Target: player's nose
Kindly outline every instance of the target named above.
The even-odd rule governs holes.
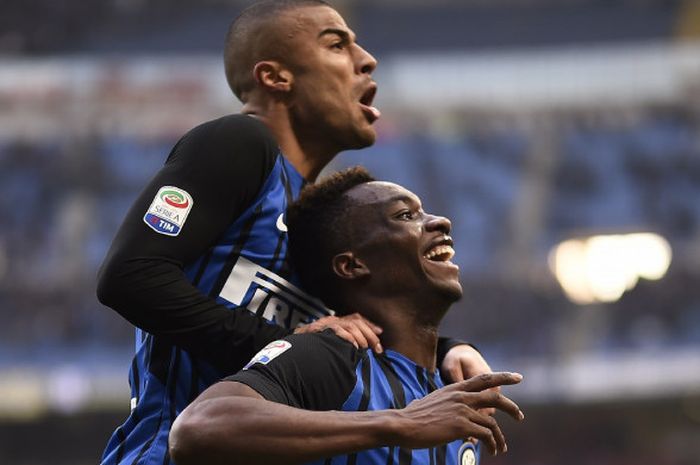
[[[376,58],[363,48],[357,44],[356,63],[356,69],[359,73],[364,74],[372,74],[377,66],[377,62]]]
[[[451,230],[451,221],[446,217],[437,215],[427,214],[425,216],[425,227],[426,231],[440,231],[445,234],[449,234]]]

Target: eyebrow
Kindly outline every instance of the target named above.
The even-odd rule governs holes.
[[[414,204],[421,205],[420,199],[406,195],[402,194],[400,194],[387,199],[386,202],[388,204],[398,202],[412,203]]]
[[[334,28],[327,28],[320,32],[318,36],[320,38],[326,35],[337,35],[342,39],[349,42],[352,38],[351,34],[345,30]]]

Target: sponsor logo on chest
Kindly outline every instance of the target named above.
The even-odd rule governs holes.
[[[264,318],[281,326],[292,328],[314,321],[319,318],[332,314],[331,310],[326,308],[321,301],[309,295],[285,279],[273,272],[243,257],[238,257],[237,261],[219,294],[220,297],[237,306],[243,307],[253,313],[260,314]]]

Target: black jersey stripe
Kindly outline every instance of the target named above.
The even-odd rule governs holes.
[[[269,265],[269,269],[274,271],[281,276],[285,278],[289,278],[288,277],[286,262],[285,258],[280,258],[281,251],[285,241],[284,234],[286,233],[280,233],[279,235],[274,253]]]
[[[411,449],[401,448],[399,450],[399,464],[402,465],[410,465],[412,461],[412,458],[413,454]]]
[[[386,465],[393,465],[394,463],[395,446],[390,446],[389,449],[387,457]]]
[[[361,375],[363,383],[363,391],[360,402],[358,406],[358,411],[366,411],[369,405],[370,400],[371,396],[371,364],[369,359],[365,353],[362,360]]]
[[[214,297],[218,296],[235,265],[240,254],[249,238],[251,232],[255,224],[261,216],[263,206],[263,202],[260,202],[256,207],[253,213],[248,220],[243,226],[237,240],[228,256],[224,265],[214,285],[209,294],[210,297]]]
[[[445,465],[446,461],[447,449],[447,445],[443,445],[435,448],[435,465]],[[428,389],[428,393],[431,393],[436,390],[439,389],[435,380],[435,374],[430,374],[427,378]],[[431,457],[431,464],[433,463]]]
[[[199,367],[199,362],[193,357],[189,357],[191,358],[190,375],[190,381],[188,398],[187,403],[190,403],[200,394],[199,389],[200,372]]]
[[[147,355],[149,356],[148,363],[148,370],[162,382],[162,384],[167,386],[171,383],[176,383],[177,369],[177,364],[179,364],[179,350],[175,350],[175,360],[173,360],[172,352],[172,346],[168,345],[151,335],[149,335],[149,341],[151,350]],[[158,423],[151,437],[144,444],[131,465],[136,465],[150,448],[160,431],[163,420],[163,413],[162,409],[159,415]],[[170,370],[171,364],[175,364],[174,370]],[[167,356],[166,351],[170,352],[170,356]],[[169,375],[174,375],[169,378]]]
[[[203,275],[207,268],[212,257],[214,248],[210,247],[206,254],[203,257],[194,279],[191,283],[195,286],[198,286],[201,280]]]
[[[164,386],[168,381],[168,374],[170,370],[172,356],[172,352],[174,347],[160,338],[152,337],[151,340],[151,352],[149,355],[149,362],[148,369]]]
[[[392,408],[399,409],[406,406],[406,402],[405,393],[403,389],[402,384],[398,375],[395,371],[388,357],[384,356],[377,356],[378,365],[382,371],[387,382],[392,392],[393,397]]]
[[[425,371],[421,366],[416,366],[415,369],[416,377],[420,385],[425,389],[427,393],[430,393],[437,389],[436,385],[432,382],[433,378],[430,374],[427,377]],[[429,454],[430,465],[435,465],[436,448],[429,448],[428,454]]]
[[[369,359],[365,352],[360,363],[361,363],[361,376],[363,384],[363,390],[357,411],[366,411],[369,405],[371,394],[371,364]],[[357,460],[357,453],[351,453],[348,457],[346,465],[355,465]]]
[[[274,253],[271,261],[269,267],[271,270],[275,270],[280,276],[287,278],[289,274],[289,267],[286,255],[280,258],[281,253],[285,240],[286,232],[280,232]],[[280,174],[280,178],[284,188],[287,207],[293,200],[292,188],[285,165],[283,164]]]
[[[181,359],[181,349],[175,349],[175,356],[173,364],[172,376],[169,383],[168,389],[168,393],[170,404],[170,424],[172,425],[177,415],[176,407],[177,383]],[[163,458],[162,465],[168,465],[170,461],[169,448],[166,447]]]
[[[143,445],[135,459],[131,463],[131,465],[136,465],[141,459],[146,451],[149,450],[151,445],[157,436],[161,426],[163,418],[163,411],[161,411],[158,422],[157,427],[154,432],[154,433],[144,445]]]
[[[443,445],[436,448],[436,465],[445,465],[446,463],[447,445]]]
[[[136,357],[132,358],[131,371],[131,388],[133,389],[136,402],[140,401],[140,382],[139,371]],[[120,463],[123,457],[127,438],[126,434],[124,432],[124,425],[122,425],[117,428],[116,433],[118,443],[115,455],[115,462],[116,464]],[[138,423],[140,420],[137,408],[132,408],[127,422],[131,422]],[[143,336],[148,334],[142,331],[142,338],[146,338]]]
[[[393,396],[393,408],[398,409],[404,408],[406,405],[406,401],[405,392],[403,388],[402,383],[391,362],[388,357],[382,356],[377,358],[379,366],[383,373],[385,378],[389,385]],[[410,465],[412,461],[412,450],[405,448],[399,448],[398,453],[398,457],[399,465]]]
[[[288,206],[293,200],[292,188],[291,184],[289,180],[290,178],[288,173],[286,164],[282,164],[281,177],[285,191],[287,203]]]
[[[122,459],[124,454],[124,444],[126,440],[126,436],[123,429],[123,426],[120,426],[116,431],[117,439],[118,437],[119,444],[116,451],[115,459],[115,463],[119,463]]]
[[[132,380],[132,384],[131,389],[132,387],[134,393],[134,397],[138,400],[140,397],[140,378],[137,361],[136,356],[132,360],[131,368]]]

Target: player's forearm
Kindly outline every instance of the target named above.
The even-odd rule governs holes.
[[[287,335],[291,332],[279,326],[269,324],[261,318],[247,311],[232,311],[204,294],[187,281],[180,267],[164,260],[144,259],[126,261],[114,261],[106,264],[100,275],[98,285],[98,298],[104,304],[112,308],[134,325],[152,334],[167,338],[177,345],[197,355],[203,355],[229,373],[239,370],[254,354],[268,343]]]
[[[189,407],[176,421],[170,435],[170,454],[179,465],[192,465],[202,463],[221,465],[235,465],[298,464],[322,458],[375,448],[391,443],[398,426],[398,416],[392,411],[362,412],[318,412],[306,411],[259,399],[235,396],[205,400]]]

